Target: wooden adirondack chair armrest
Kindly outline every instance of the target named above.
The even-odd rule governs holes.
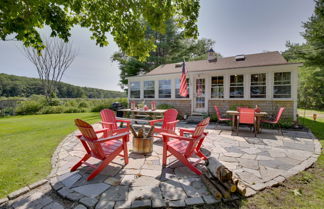
[[[125,136],[129,135],[130,134],[126,132],[121,134],[120,134],[104,138],[101,138],[95,141],[95,143],[101,143],[113,140],[120,139],[121,139]]]
[[[168,122],[167,123],[168,125],[175,124],[179,122],[179,120],[174,121]]]
[[[180,140],[190,141],[194,139],[186,137],[185,137],[173,134],[165,133],[161,133],[162,136],[165,136],[168,138],[172,138]],[[164,139],[165,137],[162,138]]]
[[[104,128],[100,130],[96,130],[95,132],[96,134],[108,131],[110,129],[106,128]]]
[[[182,137],[184,133],[194,133],[195,130],[189,129],[180,128],[180,134]]]
[[[149,123],[152,127],[155,123],[162,122],[163,122],[164,119],[156,119],[158,120],[153,120],[149,121]]]

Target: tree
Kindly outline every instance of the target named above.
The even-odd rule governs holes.
[[[324,108],[324,68],[316,65],[310,64],[314,62],[307,62],[314,52],[312,46],[305,44],[294,44],[290,42],[287,42],[286,46],[288,49],[283,52],[283,56],[287,59],[288,62],[301,62],[306,64],[302,67],[300,67],[299,74],[298,103],[299,107],[307,108],[311,108],[322,109]]]
[[[155,38],[156,49],[150,53],[150,55],[145,61],[141,61],[138,57],[128,56],[123,51],[114,53],[111,60],[119,62],[120,74],[120,84],[123,89],[127,86],[127,77],[131,76],[135,76],[141,73],[145,73],[150,71],[161,64],[181,62],[185,59],[187,61],[201,59],[207,59],[207,51],[213,46],[215,42],[209,39],[202,39],[196,40],[184,37],[173,20],[168,20],[166,24],[167,25],[165,33],[160,33],[149,28],[146,32],[149,36],[154,36]]]
[[[315,3],[315,8],[314,13],[304,25],[305,31],[303,34],[304,37],[307,41],[307,45],[313,50],[309,50],[305,57],[305,64],[311,66],[316,66],[324,68],[324,0],[316,0]]]
[[[22,41],[26,47],[35,47],[39,52],[45,47],[40,36],[38,29],[42,28],[46,25],[50,27],[52,38],[57,36],[67,42],[71,35],[70,31],[73,26],[78,25],[89,29],[92,33],[91,39],[94,39],[98,45],[103,46],[108,45],[106,33],[110,33],[123,52],[130,56],[136,56],[142,60],[149,55],[149,52],[155,49],[155,37],[146,35],[148,25],[154,30],[164,34],[165,30],[165,22],[171,17],[175,17],[175,21],[185,37],[198,38],[198,29],[196,23],[198,17],[199,7],[199,0],[112,0],[72,0],[0,0],[0,39],[9,41],[13,34],[15,40]]]
[[[43,87],[45,96],[48,103],[51,103],[52,99],[56,93],[56,89],[58,84],[61,80],[63,76],[66,71],[70,66],[74,60],[76,56],[76,52],[73,48],[71,43],[66,43],[59,39],[46,39],[45,43],[47,47],[42,51],[42,54],[39,54],[37,50],[33,48],[24,48],[24,53],[27,59],[34,64],[36,68]]]

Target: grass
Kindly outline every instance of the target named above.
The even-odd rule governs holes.
[[[28,116],[16,116],[4,118],[0,118],[0,161],[0,198],[22,187],[39,180],[47,176],[51,169],[51,157],[55,149],[65,136],[76,129],[73,122],[75,118],[83,119],[91,123],[99,121],[99,113],[71,113],[69,114],[32,115]]]
[[[278,187],[265,190],[252,197],[245,200],[239,203],[236,207],[245,208],[280,208],[284,209],[297,208],[303,208],[307,209],[311,208],[317,209],[324,208],[324,159],[323,150],[318,160],[313,167],[294,176],[290,178]],[[300,122],[304,124],[306,127],[310,128],[313,133],[320,141],[320,142],[324,148],[324,117],[318,118],[316,122],[311,119],[311,115],[305,118],[302,118]],[[313,111],[306,111],[309,112],[315,112]]]

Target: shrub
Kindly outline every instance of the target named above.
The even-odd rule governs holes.
[[[36,101],[30,100],[32,101],[24,101],[20,102],[16,108],[16,114],[20,115],[24,115],[35,114],[39,111],[40,111],[43,106],[42,104]]]
[[[83,101],[79,103],[78,107],[81,108],[88,108],[89,106],[87,102]]]
[[[64,111],[64,107],[62,106],[44,106],[40,111],[41,114],[48,114],[63,113]]]
[[[157,107],[157,109],[169,109],[174,108],[172,105],[168,104],[159,104]]]
[[[85,109],[81,108],[70,107],[66,109],[65,108],[64,113],[76,113],[85,112]]]
[[[91,112],[99,112],[104,109],[108,109],[111,108],[111,104],[101,104],[94,106],[91,110]]]

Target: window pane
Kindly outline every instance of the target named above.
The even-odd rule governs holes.
[[[176,79],[175,82],[176,80],[175,93],[175,97],[178,98],[189,98],[189,80],[187,77],[186,82],[187,80],[187,85],[188,95],[185,97],[180,96],[179,92],[180,86],[180,79]]]
[[[274,93],[273,97],[276,98],[291,98],[291,73],[289,72],[280,72],[274,74]]]
[[[216,76],[211,78],[211,98],[223,98],[224,96],[224,77],[222,76]]]
[[[231,75],[230,78],[230,98],[244,98],[244,79],[243,75]]]
[[[251,77],[251,86],[250,90],[251,98],[266,98],[266,74],[264,73],[260,74],[252,74]]]
[[[171,80],[159,80],[159,98],[171,98]]]
[[[130,98],[140,98],[140,82],[131,82],[130,85]]]
[[[154,81],[144,81],[144,98],[154,98],[155,96],[155,85]]]

